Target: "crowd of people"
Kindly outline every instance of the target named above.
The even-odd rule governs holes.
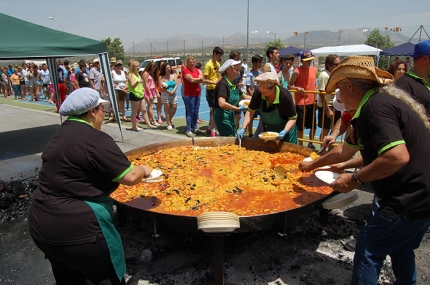
[[[229,55],[229,65],[224,69],[221,65],[224,52],[220,47],[215,47],[211,58],[200,71],[201,64],[192,57],[187,57],[184,64],[176,71],[165,61],[150,62],[142,71],[138,62],[132,59],[124,68],[122,61],[111,58],[111,76],[113,80],[120,118],[116,118],[114,113],[110,112],[108,121],[113,122],[119,119],[133,124],[129,130],[136,131],[143,130],[136,124],[143,121],[149,129],[157,129],[165,122],[169,131],[175,130],[173,120],[176,112],[178,100],[176,94],[178,85],[182,84],[181,93],[186,109],[186,129],[185,133],[188,137],[201,133],[197,125],[204,122],[198,117],[203,84],[206,88],[206,100],[211,112],[206,132],[212,136],[235,136],[238,129],[241,139],[243,131],[239,128],[242,114],[246,114],[246,108],[237,104],[240,100],[253,98],[255,91],[261,97],[261,80],[256,79],[263,73],[273,73],[277,78],[264,77],[267,82],[276,79],[275,101],[265,108],[270,112],[276,110],[278,115],[279,93],[285,93],[284,89],[291,92],[292,100],[288,106],[293,105],[295,112],[287,117],[283,113],[282,120],[295,121],[294,126],[284,128],[286,132],[291,132],[289,141],[301,144],[306,140],[308,147],[315,149],[314,140],[315,131],[318,126],[321,130],[320,140],[328,137],[332,141],[333,135],[340,135],[341,111],[334,108],[335,95],[325,93],[325,87],[331,72],[340,63],[340,58],[333,53],[326,57],[323,70],[319,72],[313,65],[314,56],[310,50],[302,51],[299,58],[299,66],[294,67],[295,56],[290,54],[280,57],[277,47],[269,47],[266,52],[267,62],[263,65],[263,57],[259,55],[252,56],[250,67],[238,51],[232,51]],[[30,94],[30,100],[37,101],[44,97],[49,103],[56,104],[58,111],[59,107],[47,64],[40,65],[30,62],[21,65],[0,67],[0,94],[25,101]],[[85,87],[91,88],[99,92],[101,98],[109,99],[105,78],[100,66],[99,59],[95,59],[88,64],[84,59],[71,65],[67,59],[63,61],[57,59],[57,77],[60,102],[64,102],[66,96],[74,90]],[[253,129],[253,120],[261,115],[260,106],[253,103],[249,111],[252,116],[244,120],[242,125],[250,137],[257,137],[259,133],[269,130],[266,119],[262,118],[257,129]],[[395,81],[407,73],[411,66],[409,57],[404,61],[396,57],[387,69],[394,77]],[[304,137],[304,129],[310,129],[308,138]],[[126,117],[126,110],[131,110],[131,117]],[[233,112],[235,116],[227,116],[227,112]],[[238,100],[230,98],[232,93]],[[234,126],[227,132],[228,125]],[[262,99],[268,99],[263,94]]]

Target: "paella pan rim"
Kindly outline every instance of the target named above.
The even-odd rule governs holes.
[[[287,218],[288,215],[293,219],[297,216],[303,216],[319,209],[323,201],[332,196],[333,192],[326,194],[321,194],[321,197],[311,202],[292,209],[281,210],[279,211],[254,215],[239,216],[240,220],[241,228],[236,230],[236,232],[246,232],[267,229],[271,228],[272,226],[281,216]],[[175,213],[163,213],[137,208],[122,202],[116,201],[117,204],[124,205],[126,210],[130,210],[135,214],[139,211],[145,212],[144,214],[167,224],[166,228],[178,229],[185,231],[199,231],[197,228],[197,216],[186,215],[182,215]],[[306,157],[310,156],[314,151],[310,149],[302,146],[283,142],[271,141],[264,141],[257,138],[247,138],[242,140],[242,146],[248,150],[252,150],[263,151],[271,153],[284,152],[288,151],[300,154]],[[151,154],[164,149],[181,146],[193,146],[192,139],[183,139],[181,140],[174,140],[166,142],[152,144],[131,150],[125,153],[130,161],[142,156]],[[195,138],[195,146],[202,147],[214,147],[232,144],[238,145],[238,140],[234,137],[206,137],[204,138]]]

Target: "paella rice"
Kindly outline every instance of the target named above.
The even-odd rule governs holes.
[[[287,170],[297,168],[297,164],[304,159],[304,156],[289,152],[272,153],[250,150],[234,145],[227,145],[218,147],[200,148],[189,146],[174,147],[134,158],[132,163],[136,165],[145,164],[155,169],[162,169],[164,180],[158,183],[142,183],[132,186],[121,185],[110,197],[122,203],[140,203],[147,206],[148,210],[161,213],[196,216],[204,212],[213,211],[226,211],[234,213],[240,216],[250,216],[283,211],[299,207],[331,193],[333,189],[317,179],[313,173],[303,173],[299,171],[293,171],[280,178],[275,175],[273,168],[278,165],[282,165]]]

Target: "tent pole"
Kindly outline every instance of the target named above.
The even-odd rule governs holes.
[[[60,107],[62,102],[61,101],[58,88],[58,73],[56,63],[56,58],[50,57],[48,58],[46,58],[46,60],[48,64],[48,68],[51,80],[51,82],[53,85],[56,98],[56,101],[59,107]],[[62,125],[62,116],[60,116],[60,121]]]
[[[113,111],[116,117],[121,136],[121,142],[124,142],[123,131],[121,125],[121,120],[119,115],[119,111],[117,102],[115,90],[113,84],[112,76],[111,75],[110,64],[107,52],[103,52],[105,53],[100,53],[98,54],[105,80],[106,85],[108,90],[108,95],[113,108]],[[121,115],[125,116],[125,113]]]

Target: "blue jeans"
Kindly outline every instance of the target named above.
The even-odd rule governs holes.
[[[19,85],[13,85],[14,94],[15,98],[16,98],[20,96],[21,96],[21,86]]]
[[[186,96],[186,95],[182,98],[184,98],[187,112],[186,119],[186,132],[197,129],[197,121],[199,112],[200,100],[200,96]]]
[[[392,267],[396,280],[395,284],[416,284],[415,257],[414,250],[418,248],[423,237],[430,225],[430,219],[406,220],[401,216],[396,220],[383,216],[379,212],[374,210],[370,219],[361,231],[357,239],[354,258],[352,285],[362,285],[377,284],[381,268],[387,255],[391,255]],[[374,204],[377,204],[378,199],[374,199]]]

